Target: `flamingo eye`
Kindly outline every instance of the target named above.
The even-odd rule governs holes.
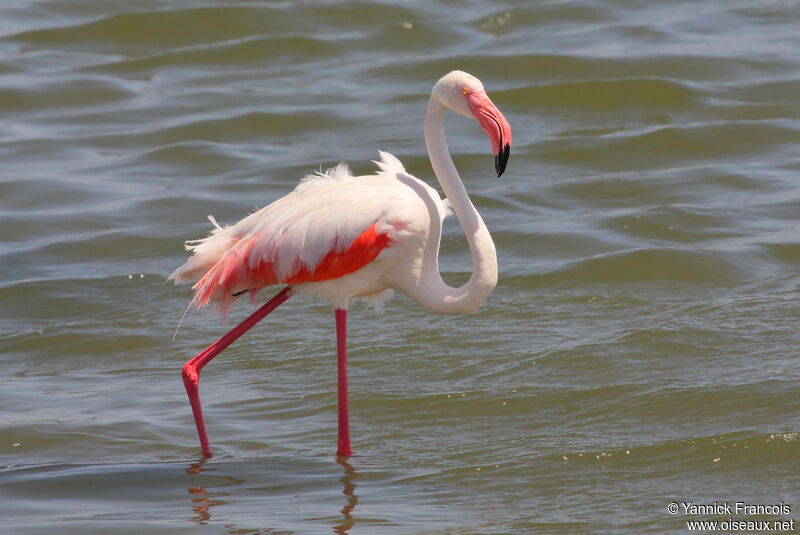
[[[467,95],[471,92],[466,88],[462,88],[462,95],[466,96]]]

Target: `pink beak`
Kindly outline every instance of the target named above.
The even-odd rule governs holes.
[[[495,156],[495,164],[497,176],[501,176],[505,169],[509,157],[512,134],[510,126],[504,116],[491,100],[485,92],[472,92],[465,95],[470,110],[488,136]]]

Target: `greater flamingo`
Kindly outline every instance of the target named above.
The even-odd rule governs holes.
[[[381,151],[377,175],[353,177],[344,163],[331,170],[304,178],[293,192],[230,226],[222,227],[209,215],[215,229],[204,239],[187,242],[186,248],[194,254],[169,277],[177,283],[194,282],[195,293],[190,308],[217,303],[224,322],[234,299],[247,292],[255,305],[255,294],[265,287],[278,284],[287,286],[254,313],[183,366],[182,375],[194,415],[203,454],[212,457],[198,393],[199,372],[215,356],[295,293],[324,299],[335,307],[337,342],[338,398],[338,456],[351,456],[347,396],[346,353],[346,311],[352,300],[364,300],[379,309],[397,289],[432,311],[445,314],[463,314],[475,311],[491,293],[497,283],[497,257],[488,229],[469,198],[451,158],[444,135],[443,120],[446,108],[477,119],[491,142],[498,177],[503,173],[510,153],[511,126],[489,98],[478,78],[461,71],[453,71],[441,78],[433,87],[425,117],[424,134],[431,165],[447,199],[442,199],[434,188],[407,173],[398,158]],[[438,256],[443,220],[450,206],[454,211],[469,243],[474,267],[469,281],[457,289],[443,282],[438,269]]]

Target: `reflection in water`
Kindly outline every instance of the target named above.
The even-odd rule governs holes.
[[[358,498],[354,493],[356,486],[353,481],[358,475],[352,465],[343,457],[338,457],[336,462],[344,468],[344,475],[340,480],[344,486],[342,493],[347,497],[347,503],[341,510],[343,517],[343,523],[333,526],[333,532],[339,535],[347,534],[349,530],[354,524],[354,520],[351,513],[358,503]]]
[[[344,475],[339,480],[343,485],[342,493],[347,497],[345,505],[340,511],[343,516],[342,521],[332,527],[333,532],[339,535],[347,535],[355,522],[351,513],[357,505],[359,499],[355,494],[356,485],[352,481],[359,476],[353,466],[344,457],[338,457],[336,462],[344,468]],[[192,507],[194,514],[191,521],[202,526],[208,524],[211,518],[211,508],[220,505],[228,504],[228,500],[220,499],[231,495],[226,492],[208,492],[203,484],[187,488],[192,497]],[[204,467],[208,459],[204,457],[186,467],[186,473],[194,476],[198,476],[205,472],[215,472],[216,468]],[[245,482],[233,476],[216,476],[228,481],[225,485],[239,485]],[[268,533],[272,534],[279,533],[272,530],[255,530],[246,533]],[[233,525],[225,525],[234,532],[239,533]]]
[[[228,493],[220,492],[208,493],[204,486],[194,486],[187,489],[189,493],[194,496],[192,500],[193,504],[192,508],[195,514],[191,521],[201,525],[207,524],[211,517],[210,510],[214,506],[226,504],[228,502],[218,498],[230,495]],[[198,475],[204,472],[212,472],[216,469],[202,466],[206,462],[206,458],[203,458],[198,461],[190,465],[186,470],[186,474]],[[233,478],[227,477],[225,478],[231,480],[231,484],[237,484],[242,482]]]

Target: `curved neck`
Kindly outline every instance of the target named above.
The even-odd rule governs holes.
[[[434,92],[428,104],[425,120],[425,140],[433,170],[456,215],[469,243],[473,264],[472,274],[467,283],[456,289],[443,282],[438,267],[438,256],[441,233],[441,218],[436,210],[431,212],[431,232],[423,254],[421,286],[422,293],[416,299],[426,307],[441,313],[467,313],[476,310],[491,293],[497,283],[497,262],[495,248],[486,225],[471,202],[450,156],[444,133],[443,123],[445,108]]]

